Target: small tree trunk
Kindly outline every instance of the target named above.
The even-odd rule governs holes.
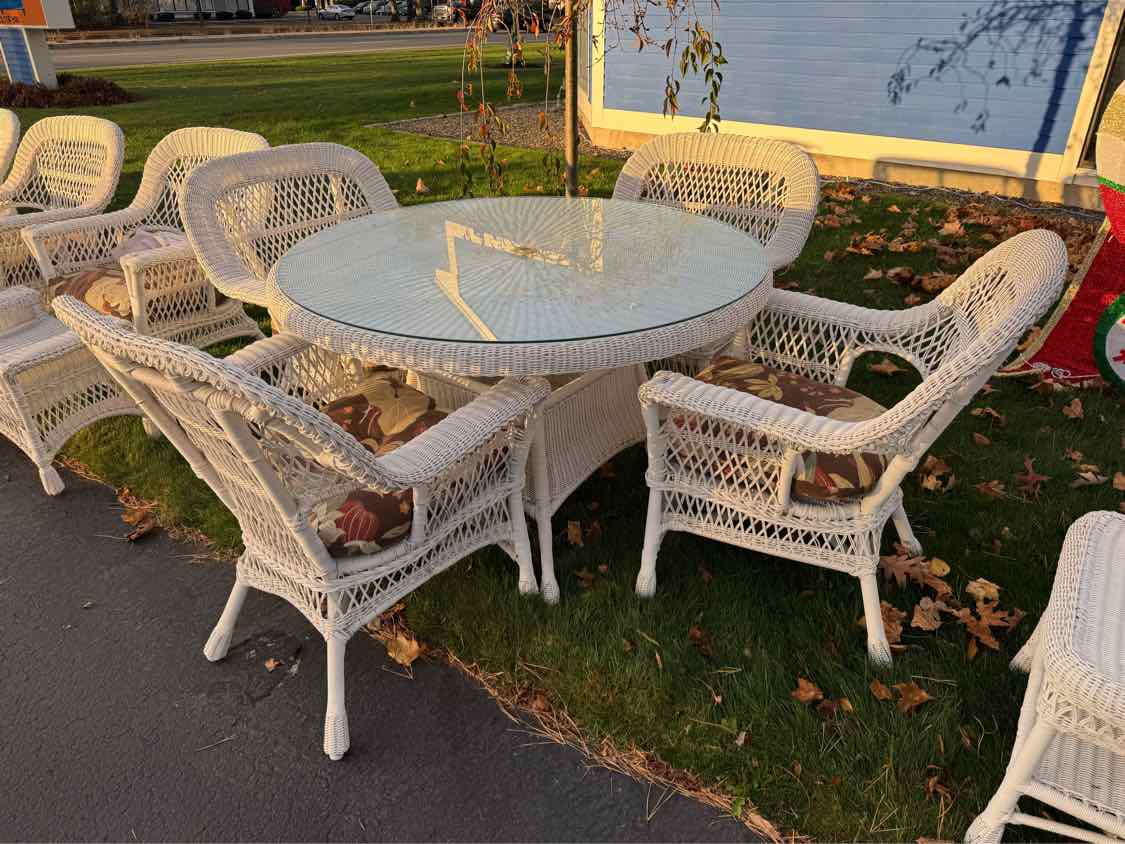
[[[564,108],[564,135],[565,191],[567,197],[578,196],[578,148],[579,134],[578,111],[578,48],[577,39],[578,33],[577,20],[574,13],[574,0],[565,0],[564,15],[569,24],[569,30],[565,41]]]

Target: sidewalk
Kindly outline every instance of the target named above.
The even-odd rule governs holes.
[[[234,25],[208,24],[209,31],[200,31],[198,23],[166,25],[161,29],[111,30],[94,33],[81,33],[53,32],[48,42],[51,48],[95,47],[128,44],[161,44],[183,42],[252,40],[299,36],[353,36],[367,34],[389,37],[407,37],[467,31],[465,26],[424,24],[409,27],[385,23],[368,24],[359,20],[344,22],[313,23],[306,25],[303,20],[299,23],[265,25],[247,24],[242,26]]]
[[[0,757],[0,840],[610,840],[621,841],[754,840],[747,829],[686,798],[675,797],[660,805],[661,791],[601,769],[592,769],[571,749],[542,743],[517,729],[480,689],[446,665],[416,663],[414,680],[402,678],[387,662],[382,646],[361,633],[348,645],[348,704],[353,746],[342,762],[332,763],[320,752],[325,685],[323,643],[298,613],[277,599],[252,591],[227,660],[211,665],[200,651],[233,582],[229,564],[194,558],[192,548],[158,533],[132,546],[118,538],[125,532],[112,491],[64,473],[68,490],[53,500],[43,494],[31,462],[0,438],[0,601],[6,615],[0,627],[0,709],[5,717]],[[299,671],[264,670],[268,657],[292,659],[299,650]]]

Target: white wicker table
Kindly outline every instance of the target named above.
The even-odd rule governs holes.
[[[646,377],[642,364],[692,350],[729,336],[752,319],[768,300],[772,279],[764,250],[751,238],[727,224],[658,205],[617,200],[513,197],[436,203],[371,215],[324,230],[293,247],[273,268],[270,312],[286,331],[335,352],[408,370],[416,383],[447,409],[463,404],[488,386],[479,379],[512,375],[548,375],[555,387],[537,420],[527,507],[539,527],[543,598],[557,601],[558,588],[553,569],[551,517],[565,498],[606,460],[646,436],[635,390]]]

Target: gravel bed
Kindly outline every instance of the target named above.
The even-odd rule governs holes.
[[[498,143],[510,146],[561,151],[563,130],[562,108],[555,106],[547,109],[548,125],[547,132],[539,127],[539,113],[542,109],[540,105],[502,108],[496,110],[506,125],[497,136]],[[476,122],[474,114],[461,115],[454,113],[376,124],[399,131],[456,140],[461,138],[463,131],[474,136]],[[580,155],[594,155],[626,159],[630,151],[600,148],[592,145],[583,130],[580,136]]]

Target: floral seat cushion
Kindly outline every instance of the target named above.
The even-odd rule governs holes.
[[[400,381],[397,373],[381,369],[368,376],[355,394],[335,400],[322,411],[375,455],[382,455],[390,452],[432,427],[447,415],[436,409],[432,398]],[[410,533],[413,515],[413,493],[408,489],[385,494],[367,490],[357,490],[322,503],[312,513],[312,525],[333,557],[375,553],[405,539]]]
[[[157,248],[187,243],[186,236],[179,232],[150,230],[142,228],[137,230],[112,252],[110,258],[89,269],[77,271],[54,279],[50,284],[50,298],[64,294],[73,296],[101,313],[131,321],[133,316],[124,273],[119,262],[124,256]]]
[[[737,390],[820,416],[843,421],[861,421],[877,417],[885,411],[883,407],[865,396],[847,388],[818,382],[787,371],[729,357],[719,357],[695,377],[702,381]],[[804,469],[793,481],[792,494],[799,499],[812,502],[839,501],[864,495],[873,489],[886,468],[886,459],[881,455],[869,453],[842,454],[807,452],[802,455]]]

